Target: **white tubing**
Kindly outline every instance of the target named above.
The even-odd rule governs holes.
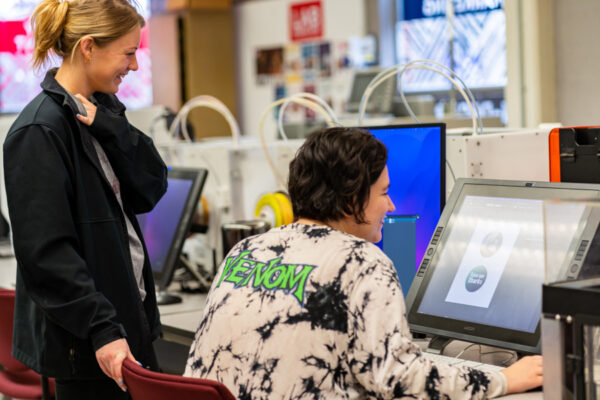
[[[288,97],[286,101],[282,104],[279,110],[277,123],[279,132],[283,140],[286,141],[288,140],[287,136],[285,133],[283,125],[283,117],[286,109],[289,104],[293,103],[293,99],[298,98],[303,98],[315,101],[317,103],[322,106],[327,115],[325,115],[325,119],[331,119],[335,125],[339,126],[341,125],[334,112],[326,101],[325,101],[320,97],[312,93],[305,92],[301,92]]]
[[[481,120],[481,115],[479,112],[479,107],[471,90],[460,77],[453,71],[449,68],[443,64],[433,60],[424,60],[419,60],[409,61],[406,65],[411,65],[432,64],[444,70],[448,73],[461,84],[463,88],[471,100],[474,109],[477,116],[478,127],[479,129],[478,134],[483,134],[483,123]],[[402,70],[398,79],[398,89],[404,105],[413,119],[415,119],[414,114],[407,101],[402,88],[402,80],[401,76],[403,72]],[[471,109],[471,111],[471,117],[473,114]]]
[[[206,95],[202,95],[193,98],[186,102],[176,116],[169,130],[170,136],[175,137],[180,125],[185,141],[192,142],[187,127],[187,116],[192,109],[198,107],[205,107],[210,108],[220,113],[226,120],[230,128],[232,136],[234,147],[239,147],[240,128],[234,117],[228,108],[219,100],[212,96]]]
[[[380,72],[369,84],[365,90],[360,103],[358,126],[362,125],[364,116],[369,98],[376,88],[385,80],[395,75],[399,74],[399,82],[401,82],[401,76],[406,70],[413,69],[427,69],[442,75],[454,85],[465,100],[470,110],[473,123],[473,135],[477,135],[477,118],[479,121],[480,133],[482,129],[481,120],[479,116],[479,112],[471,92],[455,73],[446,67],[434,61],[426,60],[417,60],[405,64],[401,64],[386,69]],[[407,102],[404,94],[399,83],[401,97],[403,102],[412,118],[418,123],[418,120]],[[440,66],[448,71],[452,75],[458,79],[456,80],[454,79],[446,73],[428,65],[420,65],[420,63],[430,63]],[[459,80],[466,89],[470,96],[468,96],[463,87],[458,84],[457,80]],[[475,109],[470,99],[471,97],[475,105]]]
[[[267,114],[275,107],[288,101],[300,104],[324,116],[329,127],[330,126],[335,126],[335,123],[327,112],[324,111],[323,108],[313,101],[298,97],[290,97],[277,100],[271,103],[263,112],[260,118],[259,127],[259,135],[262,148],[277,185],[280,190],[285,190],[287,185],[284,178],[279,173],[269,152],[264,134],[264,124]]]

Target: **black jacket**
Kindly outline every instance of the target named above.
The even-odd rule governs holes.
[[[152,363],[151,345],[161,331],[152,275],[145,246],[144,282],[147,295],[143,303],[135,281],[124,217],[111,186],[106,179],[91,140],[92,134],[103,147],[120,182],[124,209],[143,242],[135,214],[149,212],[166,191],[167,169],[149,138],[128,123],[124,115],[125,107],[112,95],[95,93],[98,109],[93,124],[87,127],[76,119],[77,106],[54,78],[55,71],[49,71],[42,85],[43,91],[23,110],[11,128],[4,144],[4,168],[6,189],[16,257],[18,265],[13,343],[13,355],[27,366],[47,376],[65,379],[93,378],[103,376],[95,358],[95,351],[103,345],[125,336],[135,358],[146,365]]]

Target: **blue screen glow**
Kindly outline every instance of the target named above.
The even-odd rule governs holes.
[[[193,184],[192,180],[168,178],[168,190],[151,212],[137,216],[147,248],[151,266],[154,272],[158,272],[162,271],[182,216],[185,208],[186,202]]]
[[[443,205],[445,189],[445,182],[442,178],[443,165],[445,158],[445,136],[440,126],[416,125],[409,126],[389,126],[365,128],[385,144],[388,150],[388,159],[387,164],[390,180],[389,196],[397,209],[389,215],[398,215],[416,217],[416,260],[415,270],[418,268],[427,246],[438,222]],[[393,238],[385,238],[385,230],[383,240],[393,240]]]

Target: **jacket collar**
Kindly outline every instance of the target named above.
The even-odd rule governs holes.
[[[47,95],[54,99],[57,103],[70,108],[73,112],[73,116],[77,113],[78,108],[73,99],[65,89],[56,81],[55,76],[57,67],[48,71],[41,85],[42,88]],[[76,136],[80,138],[84,152],[108,186],[112,188],[112,185],[107,180],[102,169],[98,156],[91,140],[91,136],[82,123],[77,123],[80,134]],[[125,108],[116,98],[114,95],[108,95],[97,92],[93,95],[97,102],[114,112],[123,112]],[[110,97],[114,98],[113,104],[115,102],[121,105],[121,109],[110,105]]]
[[[58,68],[54,68],[49,70],[41,84],[42,89],[58,102],[60,104],[64,106],[66,105],[72,109],[74,113],[77,113],[77,107],[72,98],[68,94],[66,90],[56,81],[55,76]],[[126,109],[124,105],[118,100],[116,96],[99,92],[95,92],[93,96],[99,103],[114,113],[122,115]]]

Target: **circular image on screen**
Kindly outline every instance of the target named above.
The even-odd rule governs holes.
[[[467,275],[465,283],[465,287],[468,292],[474,292],[478,290],[482,287],[485,282],[487,275],[487,270],[484,266],[480,265],[472,269]]]
[[[480,252],[483,257],[490,257],[496,253],[500,248],[502,244],[503,238],[502,234],[499,232],[489,232],[484,238],[481,244],[480,248]]]

